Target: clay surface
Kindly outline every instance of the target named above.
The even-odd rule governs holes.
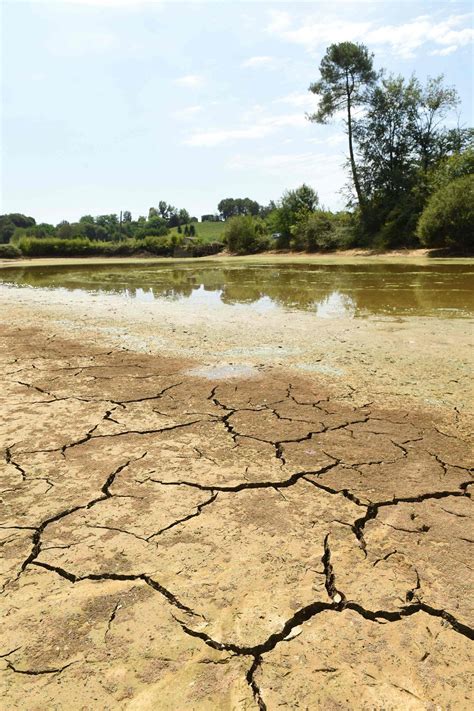
[[[205,377],[198,361],[169,354],[140,353],[45,329],[45,320],[36,326],[30,321],[1,325],[1,432],[0,600],[2,627],[0,642],[1,697],[9,710],[162,709],[471,709],[474,614],[472,600],[472,446],[468,413],[452,406],[429,408],[419,401],[371,394],[368,380],[362,388],[318,373],[270,367],[228,376]]]

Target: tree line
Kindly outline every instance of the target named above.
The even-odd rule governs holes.
[[[354,211],[356,238],[363,245],[375,245],[384,248],[427,246],[472,248],[474,226],[473,201],[473,158],[474,132],[472,128],[448,127],[445,119],[459,107],[459,97],[454,87],[445,86],[443,76],[428,78],[424,84],[413,74],[409,79],[374,69],[374,54],[361,44],[344,42],[329,46],[319,66],[320,78],[309,86],[309,90],[319,98],[319,107],[316,113],[308,117],[312,122],[324,124],[342,112],[348,142],[350,185],[349,203]],[[438,221],[443,212],[446,217],[443,222]]]
[[[316,190],[306,184],[284,192],[280,199],[263,206],[251,198],[222,198],[215,213],[202,215],[201,222],[224,222],[221,238],[201,253],[217,252],[225,246],[234,253],[251,253],[271,248],[314,251],[360,247],[387,249],[424,246],[469,253],[474,250],[474,129],[450,125],[447,121],[460,105],[456,88],[445,86],[443,76],[428,78],[424,84],[414,74],[409,79],[375,69],[373,55],[365,45],[343,42],[329,46],[319,65],[319,77],[308,89],[319,98],[318,110],[307,119],[321,125],[341,116],[347,139],[347,209],[336,213],[321,207]],[[101,250],[105,253],[144,251],[171,255],[191,238],[195,243],[191,253],[199,253],[201,242],[196,218],[161,199],[147,214],[134,220],[130,212],[96,216],[86,215],[73,223],[64,221],[56,225],[35,222],[34,218],[19,214],[0,215],[0,244],[8,244],[13,257],[20,249],[24,254],[43,253],[49,239],[51,253],[63,253],[68,243],[71,252]]]

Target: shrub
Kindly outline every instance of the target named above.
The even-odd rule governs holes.
[[[439,189],[430,197],[418,223],[417,232],[422,244],[428,247],[444,247],[472,252],[474,248],[474,175],[465,175],[454,180]]]
[[[69,240],[54,238],[43,238],[39,239],[24,236],[18,240],[18,247],[24,255],[33,257],[40,256],[77,256],[89,253],[91,243],[87,240],[81,239],[73,239]]]
[[[25,256],[37,257],[42,256],[91,256],[102,255],[106,256],[123,255],[127,255],[131,254],[139,249],[139,243],[134,240],[119,242],[104,242],[92,241],[86,238],[75,238],[68,240],[53,238],[39,238],[22,237],[18,243],[18,247]]]
[[[181,248],[182,252],[182,256],[195,257],[199,257],[208,256],[216,254],[220,252],[224,249],[224,244],[221,242],[213,242],[209,243],[197,242],[193,242],[193,243],[185,245]]]
[[[311,251],[325,250],[335,248],[335,245],[331,247],[331,239],[333,228],[330,214],[319,210],[317,213],[307,213],[299,219],[292,229],[292,237],[290,243],[292,249]]]
[[[172,234],[171,236],[155,237],[147,237],[141,240],[141,248],[152,254],[159,256],[172,256],[176,247],[182,244],[183,239],[180,235]]]
[[[401,247],[414,248],[419,246],[416,230],[417,223],[423,207],[423,195],[413,192],[400,197],[399,201],[388,213],[382,226],[374,239],[374,246],[384,249],[396,249]]]
[[[73,257],[86,256],[127,256],[139,253],[146,253],[159,256],[173,256],[196,257],[214,254],[222,251],[224,244],[217,242],[206,244],[195,242],[185,246],[182,235],[172,234],[160,237],[150,236],[138,240],[130,239],[117,242],[101,242],[75,238],[68,240],[64,240],[56,238],[42,238],[24,237],[19,240],[18,245],[19,249],[13,245],[0,245],[0,247],[10,247],[16,252],[11,256],[19,256],[23,255],[33,257],[50,256],[54,257],[67,256]]]
[[[470,147],[464,151],[456,153],[441,161],[431,173],[429,182],[431,190],[437,190],[458,178],[470,174],[474,174],[474,148]]]
[[[329,251],[344,248],[348,248],[353,243],[353,236],[351,226],[347,216],[340,216],[326,211],[321,210],[314,212],[304,214],[292,229],[293,234],[290,245],[293,249],[311,251]]]
[[[230,251],[239,254],[252,254],[268,249],[269,243],[265,225],[262,220],[248,216],[235,216],[226,222],[226,226],[224,232],[224,239]]]
[[[15,245],[11,244],[0,244],[0,259],[9,259],[18,258],[22,256],[22,252]]]

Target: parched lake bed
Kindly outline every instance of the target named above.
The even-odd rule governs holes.
[[[7,709],[105,709],[109,710],[194,709],[471,709],[473,624],[472,575],[472,419],[473,261],[436,261],[308,260],[258,259],[18,266],[0,269],[1,331],[1,427],[0,603],[1,609],[0,680]]]

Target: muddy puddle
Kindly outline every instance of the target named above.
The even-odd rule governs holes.
[[[16,286],[63,290],[81,295],[85,293],[118,295],[124,299],[149,304],[165,302],[177,302],[197,310],[228,307],[229,311],[236,311],[244,307],[258,314],[277,310],[310,312],[321,318],[434,316],[443,319],[471,317],[474,313],[474,265],[468,262],[421,263],[353,263],[349,260],[337,263],[307,263],[289,262],[265,263],[208,261],[199,263],[188,261],[164,263],[15,267],[0,271],[0,283]]]

